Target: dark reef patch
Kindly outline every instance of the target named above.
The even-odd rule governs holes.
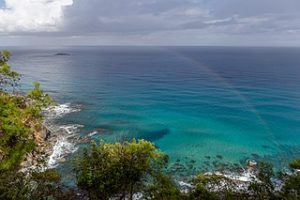
[[[162,138],[170,133],[170,130],[168,128],[164,128],[166,129],[162,129],[153,131],[147,131],[141,132],[141,134],[138,138],[152,141],[156,141],[162,139]]]

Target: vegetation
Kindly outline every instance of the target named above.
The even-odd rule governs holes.
[[[0,52],[0,91],[5,91],[14,90],[14,88],[18,86],[18,82],[20,78],[20,74],[15,71],[12,71],[10,66],[7,63],[11,56],[11,54],[9,51],[5,50],[4,50]]]
[[[102,143],[98,146],[93,142],[90,150],[86,150],[81,157],[77,159],[77,163],[76,167],[78,186],[83,189],[87,190],[91,199],[106,199],[117,196],[121,199],[126,197],[133,198],[133,194],[144,188],[145,178],[150,177],[159,172],[161,168],[165,166],[166,162],[166,156],[157,150],[152,143],[142,140],[138,141],[134,140],[131,142],[108,144]]]
[[[271,179],[274,175],[274,173],[272,165],[270,163],[262,162],[258,164],[258,171],[257,178],[259,179],[251,183],[249,187],[249,191],[251,191],[253,197],[255,197],[255,199],[275,199],[274,195],[273,194],[274,186],[271,180]]]
[[[147,186],[144,190],[143,195],[145,199],[154,200],[170,200],[168,199],[176,200],[180,200],[185,198],[187,197],[183,195],[185,194],[181,194],[179,189],[174,181],[170,176],[165,175],[161,173],[159,173],[153,176],[153,182]]]
[[[19,95],[14,92],[20,76],[17,72],[11,70],[10,66],[7,63],[11,54],[7,51],[2,51],[0,54],[0,125],[0,171],[5,170],[10,170],[18,167],[25,154],[32,151],[35,148],[34,133],[39,132],[42,127],[42,121],[41,112],[42,108],[48,106],[52,101],[50,97],[41,90],[38,83],[35,83],[34,89],[27,94],[29,95]]]
[[[4,50],[0,52],[0,199],[41,199],[48,196],[61,195],[61,192],[57,191],[59,179],[59,177],[57,173],[53,171],[46,171],[41,173],[33,172],[24,173],[19,172],[20,164],[23,161],[25,154],[33,151],[37,144],[36,137],[36,133],[41,131],[43,121],[41,113],[42,109],[52,103],[52,99],[40,89],[39,83],[34,83],[34,89],[27,94],[29,95],[21,95],[16,92],[16,90],[19,84],[20,74],[12,70],[8,63],[11,56],[9,51]]]
[[[293,169],[300,170],[300,158],[299,160],[295,160],[290,163],[290,167]]]
[[[284,197],[284,199],[293,200],[295,200],[300,199],[300,174],[293,174],[285,183],[282,190],[282,197]]]
[[[191,194],[192,199],[230,199],[229,197],[233,195],[233,191],[237,188],[237,183],[230,179],[220,175],[210,174],[204,175],[206,174],[199,174],[193,181],[193,185],[195,185],[195,189]]]
[[[202,199],[206,200],[241,199],[280,199],[293,200],[300,199],[300,175],[298,171],[300,167],[300,160],[293,161],[289,166],[293,171],[292,175],[282,177],[283,182],[282,189],[276,189],[273,180],[274,174],[272,165],[264,162],[259,163],[256,170],[257,179],[243,189],[239,189],[240,183],[222,175],[210,174],[200,174],[191,180],[189,190],[182,192],[178,184],[167,172],[168,157],[160,151],[150,142],[143,140],[135,140],[121,143],[109,144],[102,142],[98,144],[94,142],[77,157],[74,163],[74,169],[76,173],[77,188],[67,190],[61,183],[61,176],[54,170],[47,170],[43,172],[31,171],[24,173],[20,171],[20,164],[24,158],[25,154],[33,151],[37,144],[36,133],[40,131],[43,123],[42,110],[53,102],[50,96],[42,91],[39,83],[34,83],[34,89],[27,94],[21,95],[16,92],[19,84],[20,74],[12,70],[8,64],[11,54],[7,51],[0,51],[0,199],[14,200],[45,199],[133,199],[135,194],[147,200],[185,200]]]

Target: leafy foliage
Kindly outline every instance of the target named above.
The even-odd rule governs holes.
[[[0,97],[0,161],[0,170],[9,170],[13,168],[17,167],[22,158],[25,153],[33,150],[34,146],[34,142],[32,136],[31,138],[32,130],[29,123],[28,118],[31,118],[30,114],[27,109],[24,97],[12,96],[8,94],[1,94]]]
[[[274,186],[271,180],[271,179],[274,175],[273,167],[272,164],[265,162],[260,162],[258,165],[258,173],[257,177],[259,180],[260,181],[255,181],[251,183],[249,187],[249,191],[252,193],[256,200],[257,199],[262,199],[260,200],[269,199],[275,199],[275,195],[273,191],[274,190]]]
[[[39,83],[34,83],[34,89],[26,96],[15,94],[14,90],[18,83],[20,75],[16,72],[11,70],[10,66],[7,63],[11,56],[10,51],[1,51],[0,54],[0,199],[50,199],[71,199],[73,198],[68,198],[59,186],[60,177],[55,170],[49,170],[41,173],[35,172],[26,173],[19,172],[19,165],[26,153],[30,152],[35,148],[36,144],[34,133],[39,131],[42,126],[42,118],[41,113],[42,109],[52,103],[52,99],[40,89]]]
[[[44,199],[54,199],[52,200],[59,199],[70,200],[76,198],[75,192],[71,190],[64,190],[59,183],[60,179],[60,175],[58,175],[56,171],[52,170],[47,171],[38,173],[36,172],[31,172],[28,174],[20,173],[22,172],[9,171],[0,174],[0,199],[11,200],[21,200]]]
[[[180,192],[180,191],[172,179],[172,178],[166,175],[159,173],[153,176],[154,180],[153,183],[146,187],[144,191],[143,195],[145,199],[158,200],[170,200],[168,199],[176,200],[180,200],[184,198],[185,198]]]
[[[237,186],[237,184],[233,181],[225,176],[213,174],[200,174],[193,180],[193,184],[195,187],[194,191],[191,192],[190,197],[192,199],[209,199],[207,200],[229,199],[233,196],[237,197],[242,195],[236,192],[236,194],[234,191]]]
[[[28,96],[28,98],[34,101],[34,107],[36,107],[40,109],[44,107],[46,107],[53,103],[53,99],[40,88],[40,83],[38,82],[34,82],[34,89],[29,92],[27,96]]]
[[[300,174],[295,174],[288,178],[288,179],[285,183],[282,190],[282,195],[283,199],[294,200],[300,199]]]
[[[23,157],[27,152],[31,152],[35,148],[35,143],[33,134],[41,129],[42,123],[41,112],[43,107],[48,106],[52,101],[52,99],[40,89],[39,83],[34,84],[34,89],[26,96],[10,93],[10,86],[14,87],[18,84],[19,74],[16,72],[11,70],[9,65],[7,63],[11,55],[9,51],[0,51],[0,87],[1,85],[0,94],[0,162],[0,171],[17,168]]]
[[[300,158],[299,160],[295,160],[290,163],[290,167],[293,169],[300,169]]]
[[[11,56],[11,54],[9,51],[5,50],[1,51],[0,52],[0,91],[14,90],[18,85],[18,82],[20,78],[20,74],[15,71],[12,71],[10,66],[7,63]]]
[[[124,198],[128,196],[132,199],[133,194],[144,186],[144,180],[147,176],[151,176],[156,173],[156,170],[161,169],[166,164],[165,155],[158,151],[152,143],[142,140],[138,141],[134,140],[130,142],[111,144],[106,144],[102,143],[98,146],[93,142],[91,149],[84,152],[82,156],[77,158],[77,164],[76,168],[78,185],[79,187],[88,191],[91,199],[107,199],[110,197],[119,196],[120,198]]]

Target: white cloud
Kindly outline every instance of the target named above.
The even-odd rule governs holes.
[[[59,26],[63,19],[63,10],[65,6],[73,5],[73,0],[5,0],[6,6],[4,9],[0,9],[0,32],[32,32],[47,31],[45,32],[56,31],[59,27]]]

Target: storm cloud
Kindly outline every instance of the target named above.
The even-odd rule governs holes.
[[[6,0],[6,7],[0,8],[0,42],[13,43],[25,43],[34,40],[38,43],[65,44],[110,45],[131,45],[139,44],[152,45],[252,45],[259,46],[269,45],[300,46],[300,15],[299,11],[300,5],[300,0],[254,0],[250,1],[238,0],[26,0],[22,1],[12,0]]]

